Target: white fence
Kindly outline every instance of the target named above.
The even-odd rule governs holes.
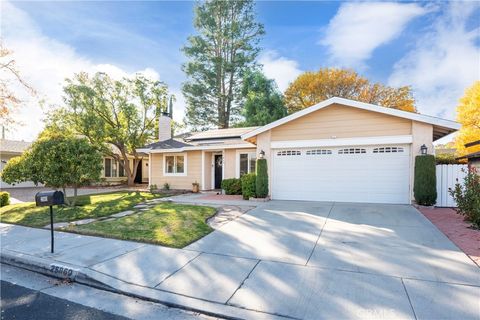
[[[457,182],[458,178],[458,182],[462,183],[468,169],[468,165],[452,164],[446,165],[436,165],[437,196],[436,206],[441,207],[456,207],[456,204],[454,200],[448,192],[449,188],[453,188]]]

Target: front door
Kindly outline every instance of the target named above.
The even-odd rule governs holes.
[[[221,183],[223,178],[222,174],[223,160],[223,156],[221,155],[214,155],[214,185],[215,189],[221,189]]]
[[[142,160],[140,160],[140,162],[138,164],[136,175],[134,181],[135,183],[140,184],[142,183]]]

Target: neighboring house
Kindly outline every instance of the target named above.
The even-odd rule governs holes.
[[[126,182],[127,179],[125,173],[122,160],[119,164],[114,158],[108,156],[104,156],[103,160],[103,169],[101,175],[102,181],[112,184],[118,184]],[[14,140],[0,139],[1,173],[1,171],[9,160],[14,157],[19,156],[31,145],[31,142],[20,141]],[[148,159],[147,155],[142,155],[142,159],[139,165],[135,181],[137,183],[148,183]],[[35,186],[33,182],[29,181],[13,185],[8,184],[0,180],[0,188],[10,188],[33,187]],[[129,158],[133,160],[133,156]],[[130,163],[134,162],[130,159]]]
[[[332,98],[261,127],[212,130],[193,134],[184,140],[171,139],[169,127],[170,119],[163,115],[160,119],[160,141],[144,147],[140,151],[149,154],[149,184],[163,185],[168,182],[171,188],[190,189],[193,182],[199,182],[201,190],[218,189],[222,179],[239,177],[244,173],[255,171],[255,159],[262,155],[267,159],[269,178],[269,192],[272,199],[387,203],[410,204],[413,197],[414,158],[421,153],[421,146],[425,145],[430,153],[434,153],[433,142],[459,129],[460,125],[455,122],[341,98]]]
[[[467,159],[469,167],[473,167],[476,168],[478,174],[480,174],[480,151],[477,151],[458,158],[457,157],[458,160],[463,159]],[[465,144],[466,149],[467,148],[475,146],[480,145],[480,140],[478,140],[473,142]]]
[[[0,160],[1,158],[0,172],[2,171],[6,164],[10,159],[14,157],[19,156],[31,145],[31,142],[4,139],[0,139]],[[35,187],[34,182],[28,181],[13,185],[8,184],[4,182],[0,178],[0,188],[7,188],[30,187]]]

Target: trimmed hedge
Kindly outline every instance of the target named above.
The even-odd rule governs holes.
[[[232,179],[226,179],[222,180],[221,184],[221,188],[224,190],[227,195],[241,195],[242,193],[242,184],[240,179],[234,178],[230,178]]]
[[[10,194],[7,192],[0,192],[0,207],[2,207],[10,204]]]
[[[248,174],[244,174],[241,178],[242,191],[243,199],[247,200],[251,197],[255,197],[256,195],[256,174],[252,173]]]
[[[420,205],[431,206],[435,204],[437,196],[436,185],[436,176],[435,157],[432,155],[420,155],[415,157],[414,188],[414,195],[416,202]]]
[[[256,165],[256,194],[258,198],[266,198],[268,195],[268,175],[267,164],[266,159],[258,159]]]

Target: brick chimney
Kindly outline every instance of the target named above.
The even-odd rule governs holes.
[[[172,131],[171,122],[172,120],[169,113],[165,112],[162,112],[159,118],[159,141],[163,141],[168,140],[172,138]]]

